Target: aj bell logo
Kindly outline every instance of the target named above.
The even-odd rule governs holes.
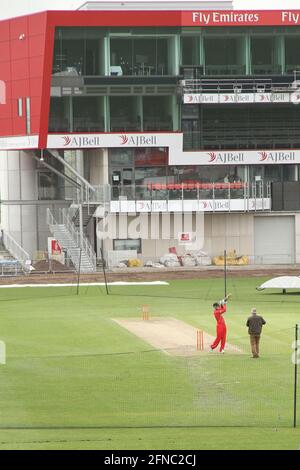
[[[206,211],[225,210],[229,210],[229,201],[220,201],[214,200],[216,201],[200,201],[201,207],[202,205],[202,210]]]
[[[267,152],[265,151],[260,151],[262,152],[258,152],[260,162],[274,162],[272,163],[281,162],[291,162],[295,161],[295,152],[291,151],[290,152],[276,151],[272,152],[272,151]]]
[[[153,135],[136,135],[134,136],[120,135],[120,143],[121,145],[142,146],[156,146],[157,144],[157,137]]]
[[[66,136],[62,137],[64,143],[63,146],[66,147],[70,146],[79,147],[97,147],[101,146],[101,141],[100,137],[93,137],[83,136],[77,137],[78,136],[73,137]]]
[[[210,152],[208,153],[209,159],[208,163],[236,163],[234,162],[240,163],[244,162],[244,154],[241,152],[236,153],[232,152],[221,152],[223,153],[217,152]]]

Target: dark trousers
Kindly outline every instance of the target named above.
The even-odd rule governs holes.
[[[250,342],[252,354],[255,358],[259,357],[259,351],[260,335],[250,335]]]

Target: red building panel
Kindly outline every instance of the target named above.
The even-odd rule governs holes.
[[[47,27],[48,12],[41,12],[43,13],[39,13],[28,16],[28,27],[29,33],[31,36],[40,35],[45,36],[46,27]]]
[[[44,34],[41,34],[37,35],[29,36],[28,40],[29,48],[29,57],[42,56],[44,56],[45,44],[45,36]]]
[[[0,124],[1,134],[3,134],[3,136],[7,136],[12,134],[12,125],[11,118],[0,118]]]
[[[55,27],[74,26],[80,27],[91,26],[153,26],[191,26],[198,28],[205,26],[239,26],[243,25],[260,26],[268,25],[295,26],[300,26],[300,11],[244,11],[222,12],[198,10],[194,12],[180,11],[165,12],[159,11],[73,11],[45,12],[16,18],[0,22],[0,80],[5,81],[7,90],[6,104],[0,104],[0,136],[13,135],[21,135],[24,131],[24,121],[17,119],[17,99],[19,95],[31,97],[31,107],[32,133],[40,134],[40,146],[46,146],[50,100],[50,93]]]
[[[1,41],[0,44],[0,63],[5,62],[9,62],[10,60],[10,43],[7,41]],[[1,69],[3,66],[4,65],[1,65]]]
[[[42,86],[43,82],[42,81],[42,77],[39,77],[35,78],[31,77],[30,79],[29,88],[30,89],[29,96],[34,97],[40,97],[42,92]]]
[[[8,41],[10,37],[10,22],[8,21],[1,21],[0,34],[0,42]]]
[[[17,60],[11,62],[11,68],[12,78],[14,79],[21,80],[29,80],[29,63],[28,58],[25,58]]]
[[[40,124],[41,116],[40,112],[39,114],[35,116],[31,116],[31,133],[37,135],[35,134],[39,134]]]
[[[28,16],[21,16],[23,17],[18,17],[11,20],[10,21],[10,40],[18,40],[20,36],[24,34],[26,38],[28,35]]]
[[[30,88],[29,81],[19,80],[15,80],[11,82],[12,98],[17,98],[30,96]]]
[[[11,62],[9,61],[7,62],[1,62],[0,69],[0,80],[2,80],[6,82],[6,83],[10,81],[11,79]]]
[[[38,56],[34,57],[30,57],[29,60],[30,78],[37,78],[41,77],[41,81],[42,80],[43,74],[43,68],[45,57],[43,56]]]
[[[26,122],[25,118],[14,118],[13,121],[13,125],[12,129],[13,131],[13,135],[25,135],[26,133]]]
[[[28,40],[25,39],[25,36],[24,39],[15,39],[10,42],[10,46],[11,60],[13,62],[28,57],[28,51],[29,53],[28,46]]]

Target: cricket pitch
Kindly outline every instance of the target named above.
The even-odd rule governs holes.
[[[198,329],[182,321],[172,318],[165,318],[161,317],[148,320],[143,320],[135,318],[125,319],[112,319],[119,325],[135,335],[152,346],[156,349],[161,350],[167,354],[178,356],[190,356],[208,353],[210,350],[210,345],[214,341],[214,337],[203,331],[204,345],[204,351],[197,351],[196,345],[197,341],[197,331]],[[225,352],[231,354],[243,354],[243,351],[237,347],[227,343],[225,348]],[[211,354],[217,353],[218,349]]]

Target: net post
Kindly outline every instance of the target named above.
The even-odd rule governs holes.
[[[78,297],[79,293],[80,282],[81,266],[82,250],[80,247],[79,258],[78,274],[77,279],[77,290],[76,294]]]
[[[103,254],[103,252],[102,248],[100,248],[101,260],[102,267],[104,279],[106,291],[106,294],[109,295],[109,291],[108,286],[106,272],[105,266],[105,262]]]
[[[225,248],[224,253],[224,291],[225,297],[224,295],[225,299],[227,295],[227,252]]]
[[[293,423],[293,427],[296,428],[297,426],[297,393],[298,373],[298,332],[299,328],[297,323],[295,326],[295,347],[294,376],[294,408]]]

